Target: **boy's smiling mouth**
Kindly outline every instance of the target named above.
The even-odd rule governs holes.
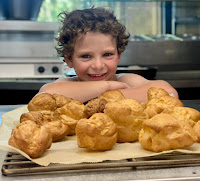
[[[93,79],[100,79],[105,78],[103,77],[107,74],[105,73],[101,74],[89,74],[87,75]]]

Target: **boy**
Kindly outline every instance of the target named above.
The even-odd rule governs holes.
[[[111,90],[118,89],[123,93],[126,98],[131,98],[143,102],[147,100],[147,90],[151,87],[163,88],[171,94],[178,98],[176,90],[165,81],[150,81],[136,74],[125,74],[115,75],[120,60],[121,54],[125,49],[125,48],[128,43],[129,34],[126,33],[126,28],[117,21],[116,18],[112,12],[103,8],[90,8],[92,9],[76,10],[68,14],[69,13],[64,12],[59,15],[62,19],[61,22],[63,23],[57,39],[58,43],[57,51],[60,56],[64,57],[64,60],[71,69],[73,67],[76,73],[77,77],[67,78],[60,79],[52,83],[43,85],[39,92],[46,92],[52,94],[60,94],[84,102],[88,101],[97,97],[103,92]]]

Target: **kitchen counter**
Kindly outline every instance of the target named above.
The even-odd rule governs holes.
[[[135,180],[140,181],[138,180],[164,181],[191,181],[200,180],[200,166],[196,166],[192,167],[169,168],[161,169],[157,169],[139,170],[117,171],[94,172],[88,173],[61,173],[41,175],[18,176],[12,177],[5,176],[1,174],[0,177],[0,181],[9,181],[13,180],[17,181],[22,180],[37,181],[55,181],[53,180],[61,181],[68,180],[77,181],[81,181],[85,180],[90,181],[96,180],[94,181],[99,181],[106,180],[104,181],[121,180]],[[200,110],[200,100],[182,100],[185,106],[194,108],[198,110]],[[11,106],[7,105],[5,106],[0,106],[0,113],[2,114],[5,112],[12,110],[21,106],[23,105],[19,105]],[[0,166],[1,168],[6,154],[7,152],[0,150]]]

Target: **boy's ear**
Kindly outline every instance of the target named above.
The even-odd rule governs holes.
[[[68,66],[69,68],[73,68],[73,65],[72,60],[71,60],[65,56],[64,59],[64,60]]]

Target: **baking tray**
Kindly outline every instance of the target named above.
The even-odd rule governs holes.
[[[91,163],[69,164],[51,164],[45,167],[37,164],[29,160],[23,156],[16,153],[8,152],[3,163],[2,168],[2,174],[6,176],[28,175],[49,174],[54,173],[52,174],[59,173],[79,173],[98,172],[119,171],[123,171],[140,169],[153,169],[166,168],[183,167],[196,166],[200,166],[200,154],[181,154],[173,153],[163,154],[155,156],[132,159],[121,160],[117,161],[107,161],[96,163]]]

